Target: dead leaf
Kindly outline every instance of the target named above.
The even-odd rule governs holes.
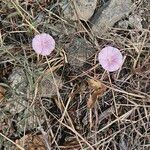
[[[23,147],[27,147],[27,149],[32,150],[36,150],[34,149],[39,150],[45,150],[46,148],[44,141],[44,138],[43,140],[42,135],[36,135],[28,134],[24,136],[20,139],[15,141],[17,142],[16,143],[22,146]]]
[[[5,90],[1,85],[0,87],[0,102],[3,101],[5,92]]]
[[[88,108],[92,108],[94,105],[98,97],[102,96],[106,90],[107,89],[105,85],[99,80],[91,79],[90,78],[88,82],[89,86],[89,87],[92,91],[90,95],[90,97],[87,102],[87,106]]]

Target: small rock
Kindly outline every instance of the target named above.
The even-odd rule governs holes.
[[[141,16],[134,14],[135,15],[130,15],[129,18],[129,20],[122,20],[118,22],[118,26],[121,28],[127,29],[130,25],[131,28],[134,28],[140,30],[144,27],[142,27],[142,22],[141,24],[142,20]]]
[[[129,22],[130,26],[136,29],[137,29],[141,30],[142,28],[142,23],[141,25],[142,20],[141,16],[134,14],[135,15],[130,15],[129,18]]]
[[[131,12],[132,8],[132,4],[131,0],[125,0],[127,1],[119,0],[111,0],[107,7],[101,12],[97,14],[94,15],[96,15],[92,21],[91,19],[92,25],[93,23],[92,29],[96,36],[100,36],[104,33],[111,27],[113,27],[114,24],[127,15]]]
[[[62,3],[62,7],[65,18],[72,19],[70,20],[75,20],[82,19],[80,20],[88,21],[88,20],[93,14],[96,8],[97,0],[74,0],[73,3],[67,0],[64,0]]]
[[[25,100],[26,99],[20,96],[11,96],[13,97],[9,98],[9,103],[6,104],[5,109],[5,110],[10,112],[12,114],[10,115],[15,115],[15,114],[20,112],[25,109],[28,105],[28,102]]]
[[[86,61],[93,53],[95,51],[91,44],[85,41],[83,38],[75,37],[75,38],[72,42],[72,44],[71,42],[67,48],[66,47],[68,61],[71,66],[76,67],[82,67],[83,65]]]
[[[28,102],[26,100],[27,84],[27,79],[23,69],[18,67],[17,67],[12,70],[12,74],[9,76],[8,80],[9,80],[12,91],[11,95],[13,95],[7,99],[8,103],[6,105],[5,110],[9,111],[12,115],[13,115],[20,112],[27,107]]]
[[[11,88],[18,94],[21,95],[19,94],[24,94],[26,91],[27,83],[27,79],[23,69],[18,67],[17,67],[12,70],[12,74],[10,75],[8,79],[10,83]]]
[[[122,20],[118,22],[118,25],[120,28],[127,29],[129,25],[129,21],[127,20]]]
[[[51,74],[50,73],[46,75],[45,75],[41,81],[40,84],[40,96],[42,97],[46,97],[50,98],[55,95],[57,95],[57,88],[60,89],[62,88],[63,84],[63,83],[61,79],[62,78],[56,75],[54,75],[55,81],[54,83],[54,80]],[[56,86],[55,84],[56,81]]]
[[[45,123],[44,122],[44,118],[43,116],[42,109],[39,107],[35,107],[34,105],[34,108],[30,107],[32,108],[27,107],[30,109],[26,109],[26,110],[19,113],[16,121],[17,123],[17,128],[19,131],[23,131],[23,130],[26,125],[26,129],[30,130],[31,129],[37,128],[39,125],[37,120],[38,118],[41,124]]]
[[[27,89],[29,89],[28,82],[26,75],[23,69],[18,67],[17,67],[12,70],[12,74],[9,76],[8,80],[9,80],[12,91],[11,90],[11,95],[8,99],[7,97],[7,104],[6,102],[4,113],[3,115],[2,113],[2,118],[7,118],[6,114],[5,116],[4,114],[9,112],[10,115],[13,116],[12,119],[15,115],[15,119],[12,120],[16,123],[17,130],[22,132],[23,130],[24,132],[24,128],[28,129],[29,130],[38,127],[37,117],[39,119],[42,124],[44,122],[43,115],[41,112],[41,108],[39,107],[33,106],[35,107],[29,107],[29,99],[27,99]]]

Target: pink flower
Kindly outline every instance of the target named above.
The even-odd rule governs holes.
[[[43,33],[41,34],[39,34],[34,37],[32,41],[32,46],[35,52],[38,54],[45,56],[50,54],[55,48],[55,41],[52,36],[48,35],[50,34]]]
[[[98,59],[100,64],[101,64],[104,69],[110,72],[112,72],[117,70],[122,66],[123,62],[123,57],[120,51],[121,50],[119,50],[116,48],[110,46],[106,46],[108,47],[103,48],[98,55]]]

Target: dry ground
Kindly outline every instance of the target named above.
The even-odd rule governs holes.
[[[149,0],[137,0],[133,1],[136,7],[130,14],[136,14],[141,16],[142,29],[136,29],[133,27],[122,28],[117,23],[106,33],[102,37],[96,38],[91,31],[88,23],[79,20],[75,22],[64,18],[60,5],[61,0],[24,0],[2,0],[0,3],[0,81],[0,150],[6,150],[25,149],[29,150],[64,149],[77,149],[92,150],[96,149],[105,150],[150,150],[150,32],[149,28],[150,22],[150,4]],[[105,45],[111,45],[119,48],[124,56],[124,64],[120,70],[112,73],[105,72],[98,63],[97,58],[97,54]],[[47,58],[36,55],[31,46],[32,38],[38,33],[46,32],[52,35],[56,41],[56,50]],[[87,101],[92,92],[88,84],[89,79],[93,79],[97,81],[101,81],[107,88],[103,95],[99,98],[91,109],[87,108]],[[82,49],[83,64],[75,59],[68,59],[72,53],[76,48]],[[44,82],[44,87],[40,86],[41,78],[48,73],[51,77]],[[89,53],[88,59],[85,60],[85,55],[87,48],[93,51]],[[127,16],[124,20],[128,20]],[[54,80],[54,84],[50,83]],[[103,3],[107,2],[103,0]]]

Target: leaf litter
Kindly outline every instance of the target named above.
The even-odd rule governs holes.
[[[0,81],[8,85],[12,89],[3,94],[5,98],[0,105],[0,131],[2,136],[0,136],[0,149],[16,149],[15,142],[25,148],[26,143],[30,142],[30,149],[35,149],[39,142],[39,148],[48,149],[73,149],[73,147],[79,149],[132,149],[134,148],[147,150],[149,138],[148,136],[149,126],[149,104],[150,87],[149,74],[149,62],[150,58],[149,47],[149,20],[148,15],[149,5],[148,1],[123,1],[109,0],[98,1],[95,8],[91,9],[93,15],[90,14],[86,19],[82,18],[72,21],[72,18],[68,18],[62,13],[61,1],[31,1],[23,2],[21,1],[15,2],[10,1],[7,6],[5,1],[0,2],[1,20],[2,27],[0,41]],[[115,72],[110,73],[114,94],[114,98],[111,91],[106,89],[106,85],[110,85],[109,80],[104,77],[103,70],[101,66],[97,64],[97,52],[107,45],[110,45],[114,47],[118,47],[126,58],[124,63],[121,69]],[[31,46],[31,41],[37,31],[47,33],[53,36],[56,41],[56,48],[52,55],[45,57],[38,57],[34,52]],[[58,87],[54,97],[50,95],[42,97],[37,86],[39,76],[43,76],[44,72],[38,69],[47,70],[48,66],[52,66],[52,72],[58,76],[63,81],[61,85],[56,83]],[[123,20],[132,22],[124,28],[118,26],[118,21]],[[13,69],[17,67],[21,68],[26,75],[15,75]],[[128,18],[140,13],[141,19]],[[45,87],[46,94],[50,94],[51,86]],[[91,111],[92,129],[89,120],[89,109]],[[130,9],[130,4],[136,5],[135,9]],[[118,115],[114,109],[114,101],[118,112]],[[72,58],[68,62],[66,61],[68,57]],[[84,9],[81,10],[77,13],[83,13]],[[94,17],[98,20],[91,21]],[[86,52],[90,47],[90,53]],[[84,85],[82,91],[79,89]],[[37,21],[38,16],[42,17]],[[88,81],[89,78],[95,81]],[[103,17],[107,14],[111,16]],[[103,80],[98,80],[103,76]],[[10,105],[6,111],[6,106]],[[53,70],[57,65],[60,66]],[[90,13],[88,8],[86,12]],[[95,37],[100,35],[100,38]],[[51,78],[48,78],[51,83]],[[7,82],[11,79],[12,82]],[[72,47],[65,47],[69,45]]]

